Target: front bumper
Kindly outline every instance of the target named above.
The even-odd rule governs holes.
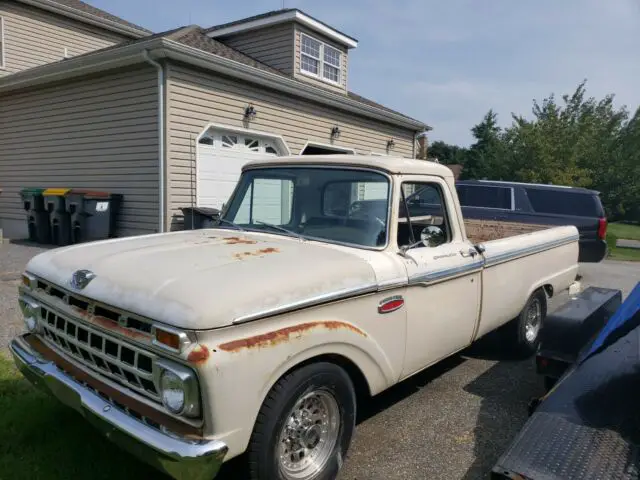
[[[28,380],[38,387],[54,395],[64,404],[79,412],[108,438],[125,450],[158,469],[177,479],[212,479],[217,474],[228,448],[223,442],[216,440],[187,440],[168,435],[135,419],[106,401],[98,395],[58,369],[53,362],[42,359],[23,339],[27,334],[13,340],[9,346],[17,367]]]

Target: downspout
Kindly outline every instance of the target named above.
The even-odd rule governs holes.
[[[158,133],[159,143],[158,147],[159,159],[159,232],[163,233],[165,230],[165,169],[166,164],[165,159],[165,111],[164,107],[165,85],[165,74],[164,67],[158,62],[150,58],[149,51],[145,49],[143,52],[143,58],[157,69],[158,73]]]

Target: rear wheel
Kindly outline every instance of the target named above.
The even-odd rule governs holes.
[[[515,337],[515,347],[518,354],[523,357],[528,357],[532,355],[537,351],[540,341],[540,333],[546,314],[546,295],[543,290],[536,290],[531,296],[518,316],[513,322],[512,327],[512,331]]]
[[[323,362],[308,365],[296,370],[280,379],[269,393],[258,415],[249,448],[249,465],[252,480],[329,480],[336,477],[346,455],[354,429],[356,404],[354,387],[347,373],[335,364]]]

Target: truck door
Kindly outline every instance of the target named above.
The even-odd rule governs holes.
[[[409,285],[405,300],[408,321],[406,353],[402,377],[410,375],[462,349],[471,343],[479,316],[481,285],[482,258],[466,239],[461,230],[462,221],[458,221],[456,204],[447,183],[439,177],[412,177],[406,176],[401,179],[400,200],[400,212],[398,223],[397,242],[406,267]]]

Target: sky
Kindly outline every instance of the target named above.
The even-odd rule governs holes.
[[[192,24],[206,27],[282,8],[297,8],[358,40],[358,46],[349,52],[348,89],[430,125],[429,141],[441,140],[466,147],[473,142],[470,130],[490,108],[495,111],[502,126],[510,126],[512,113],[530,117],[533,99],[541,100],[554,92],[558,99],[565,93],[572,93],[581,81],[587,79],[587,94],[599,98],[614,93],[616,106],[634,111],[640,103],[640,0],[283,0],[85,0],[90,4],[156,32]]]

